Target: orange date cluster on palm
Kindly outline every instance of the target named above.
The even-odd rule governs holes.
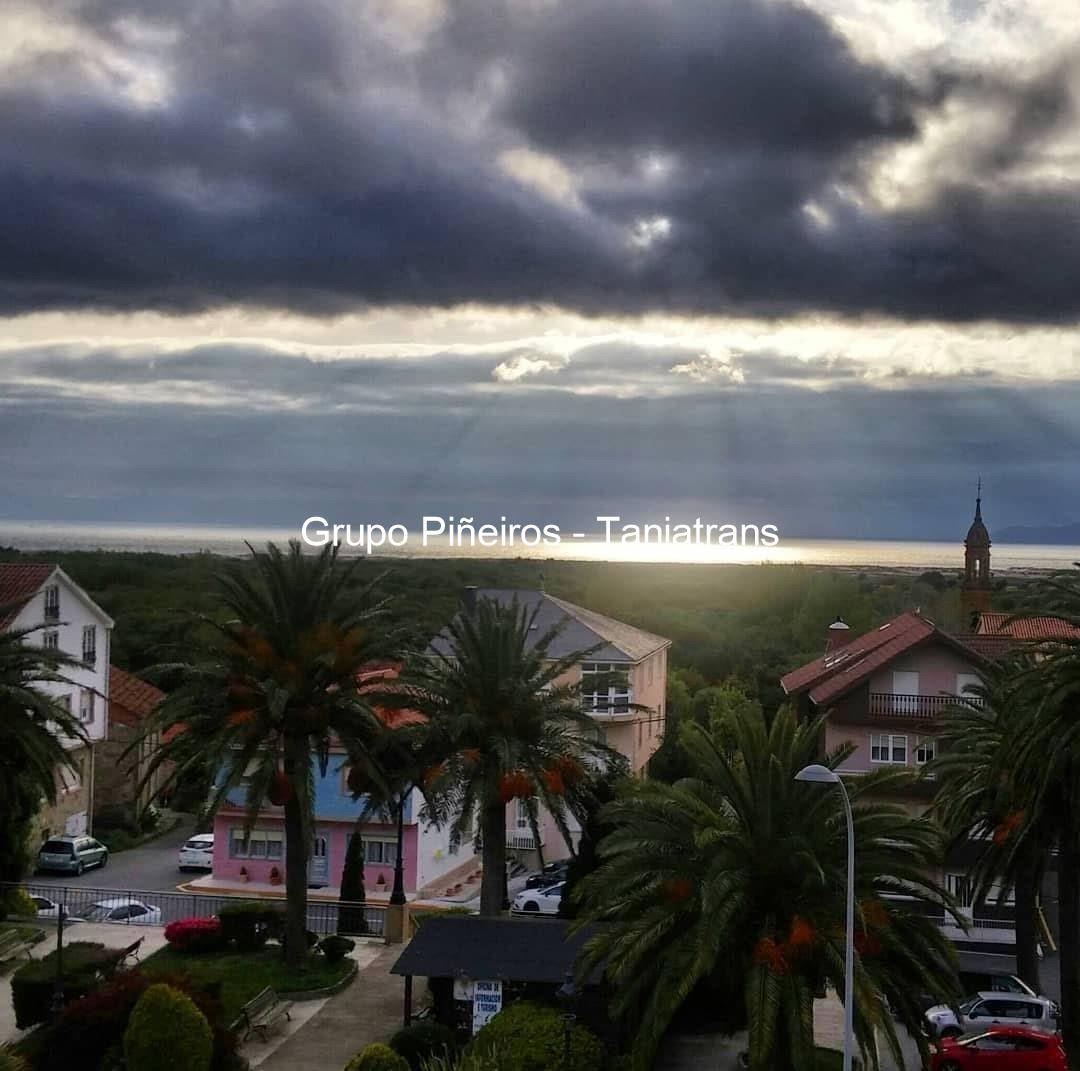
[[[290,779],[281,770],[277,770],[273,776],[267,794],[268,801],[275,806],[283,806],[292,799],[293,787]]]
[[[818,933],[811,923],[796,915],[792,920],[786,940],[779,942],[771,937],[762,938],[754,948],[754,960],[768,966],[775,974],[784,975],[790,970],[792,962],[803,952],[812,948],[818,939]]]
[[[518,770],[503,774],[500,778],[498,786],[498,795],[501,803],[506,804],[516,798],[526,799],[535,794],[535,786],[533,780],[525,771]]]

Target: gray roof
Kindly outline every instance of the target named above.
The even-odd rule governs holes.
[[[579,951],[596,929],[591,924],[572,936],[567,933],[571,922],[555,919],[524,919],[482,918],[478,916],[449,916],[426,920],[391,969],[392,974],[434,978],[465,976],[474,980],[502,980],[510,982],[537,982],[561,984],[572,969]],[[598,968],[590,978],[589,983],[598,983],[602,972]]]
[[[514,598],[531,612],[539,604],[539,610],[535,621],[537,638],[543,635],[561,621],[565,626],[549,648],[550,657],[557,659],[600,645],[590,658],[600,661],[636,662],[671,644],[670,640],[587,609],[542,591],[523,589],[479,588],[476,592],[476,599],[493,599],[508,606]],[[446,653],[449,644],[444,633],[432,640],[431,649],[438,653]]]

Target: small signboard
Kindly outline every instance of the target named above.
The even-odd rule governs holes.
[[[473,1033],[477,1032],[502,1009],[502,981],[490,981],[476,980],[473,985]]]

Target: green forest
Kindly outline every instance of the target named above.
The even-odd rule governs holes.
[[[783,672],[821,653],[827,625],[840,614],[857,634],[903,611],[917,608],[947,629],[961,631],[957,574],[846,570],[796,565],[664,565],[492,559],[359,559],[354,565],[390,602],[392,620],[414,644],[423,644],[453,615],[463,586],[537,588],[672,639],[670,664],[677,691],[684,687],[689,695],[733,679],[771,712],[783,699],[778,680]],[[215,576],[224,570],[248,568],[247,562],[204,553],[184,556],[97,551],[21,553],[13,548],[0,548],[0,561],[56,561],[114,618],[112,662],[135,673],[182,655],[198,625],[196,614],[215,614]],[[995,608],[1014,609],[1022,599],[1025,578],[998,578]]]

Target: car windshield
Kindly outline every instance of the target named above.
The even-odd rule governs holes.
[[[981,998],[972,998],[963,1002],[959,1005],[959,1009],[962,1015],[968,1015],[975,1006],[979,1003]]]
[[[101,921],[107,919],[114,910],[125,905],[113,904],[95,904],[84,916],[87,921]]]
[[[74,853],[74,846],[69,842],[52,840],[47,842],[40,851],[46,854],[71,855]]]

